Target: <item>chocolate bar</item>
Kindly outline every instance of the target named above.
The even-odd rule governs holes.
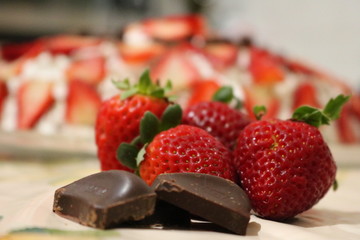
[[[96,228],[105,229],[114,227],[124,222],[141,220],[150,215],[154,212],[156,201],[156,194],[143,180],[134,174],[129,172],[117,170],[111,170],[98,173],[85,177],[66,186],[60,188],[56,190],[54,200],[53,211],[57,214],[61,216],[84,225]]]
[[[158,199],[165,201],[209,221],[237,234],[245,235],[247,226],[250,219],[250,212],[251,208],[249,200],[245,193],[238,185],[231,181],[219,177],[206,174],[194,173],[171,173],[167,174],[162,174],[157,177],[151,186],[157,194]]]

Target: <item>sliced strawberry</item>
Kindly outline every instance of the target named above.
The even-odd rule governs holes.
[[[354,116],[360,121],[360,94],[355,94],[351,97],[350,102],[352,111]]]
[[[211,79],[207,80],[201,80],[194,82],[194,83],[191,88],[191,95],[190,97],[187,105],[190,106],[197,103],[204,101],[210,101],[215,93],[220,87],[220,85],[214,80],[209,80]]]
[[[317,90],[314,85],[310,82],[305,82],[301,84],[300,84],[295,91],[294,94],[293,110],[294,110],[302,105],[307,105],[318,108],[322,107],[318,100],[317,95]]]
[[[102,57],[98,57],[96,58],[83,59],[75,61],[74,61],[67,70],[66,74],[69,81],[78,80],[80,80],[86,82],[90,84],[95,85],[102,81],[106,73],[105,68],[105,59]]]
[[[29,129],[35,126],[41,117],[50,110],[53,105],[55,101],[52,91],[53,87],[53,83],[44,81],[34,80],[36,81],[28,81],[23,83],[19,88],[17,98],[18,109],[17,124],[18,129]]]
[[[196,50],[187,44],[183,44],[174,47],[167,52],[159,58],[157,62],[151,67],[151,78],[155,80],[159,80],[162,86],[169,80],[171,80],[173,85],[173,90],[179,90],[184,89],[190,87],[192,83],[196,80],[201,78],[199,70],[195,67],[191,61],[191,56],[197,54]]]
[[[12,61],[17,59],[22,56],[30,50],[36,43],[36,41],[31,41],[31,42],[11,43],[7,43],[2,45],[1,48],[1,57],[7,61]]]
[[[250,49],[250,59],[249,70],[252,76],[254,82],[260,84],[270,84],[280,82],[284,79],[285,74],[281,64],[279,62],[277,56],[273,56],[267,50],[259,49],[254,47]]]
[[[192,36],[199,35],[204,35],[206,30],[205,27],[205,22],[202,16],[198,15],[186,15],[182,16],[170,16],[161,18],[144,20],[143,25],[146,33],[153,38],[165,41],[174,41],[183,40]]]
[[[338,133],[341,142],[346,143],[353,143],[357,142],[357,137],[354,124],[354,120],[352,117],[351,106],[350,104],[346,104],[341,111],[339,119],[336,121]]]
[[[254,114],[253,109],[255,106],[265,106],[267,111],[266,112],[262,118],[262,119],[266,119],[273,118],[277,117],[279,112],[280,106],[280,100],[272,93],[271,89],[265,86],[264,86],[256,85],[258,86],[248,87],[243,87],[245,96],[244,106],[250,116],[254,119],[256,118]]]
[[[231,66],[235,64],[237,59],[238,53],[238,49],[234,44],[225,42],[216,42],[212,43],[208,43],[204,48],[205,55],[206,55],[210,62],[212,63],[213,67],[220,70]]]
[[[95,122],[96,116],[99,109],[101,103],[101,99],[99,95],[93,86],[85,82],[77,80],[72,80],[74,81],[69,82],[69,86],[68,93],[66,101],[66,113],[65,118],[67,123],[72,124],[89,125],[93,125]]]
[[[50,37],[46,39],[47,43],[47,49],[54,54],[69,54],[75,50],[86,47],[92,47],[97,45],[101,43],[101,39],[96,38],[92,37],[73,35],[57,35],[59,36]]]
[[[154,44],[140,46],[121,43],[119,46],[120,54],[124,61],[128,63],[129,64],[145,64],[147,63],[156,57],[160,55],[165,51],[165,47],[163,45],[154,43]]]
[[[38,39],[40,40],[35,41],[32,45],[21,57],[16,60],[15,65],[14,73],[17,74],[19,74],[23,69],[24,64],[29,60],[36,57],[42,52],[46,50],[46,44],[44,40],[42,39]]]
[[[0,83],[0,118],[2,115],[4,104],[4,103],[6,99],[9,94],[7,84],[6,86],[6,82],[1,80]]]

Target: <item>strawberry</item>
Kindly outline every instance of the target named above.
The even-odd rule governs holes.
[[[152,79],[158,80],[163,83],[169,79],[171,79],[173,84],[174,90],[179,90],[188,88],[194,81],[201,78],[201,75],[198,69],[193,65],[189,56],[193,56],[198,53],[191,45],[187,44],[181,44],[169,49],[164,55],[160,56],[158,60],[151,68],[151,75]]]
[[[317,98],[318,94],[317,95],[317,90],[314,85],[310,82],[304,82],[298,86],[294,93],[294,98],[293,109],[295,109],[303,105],[306,105],[318,108],[320,107],[320,104]]]
[[[93,85],[97,85],[98,83],[102,81],[105,76],[105,59],[102,57],[98,57],[96,58],[92,58],[79,60],[72,62],[72,63],[69,67],[66,72],[67,77],[69,81],[76,80],[80,80]]]
[[[205,130],[222,142],[227,147],[232,150],[234,147],[239,133],[244,127],[250,123],[250,118],[245,114],[231,107],[227,104],[233,97],[232,89],[228,87],[222,87],[214,96],[214,101],[208,101],[200,102],[189,107],[184,111],[183,122],[185,124],[196,126]]]
[[[74,124],[93,125],[95,121],[101,102],[101,98],[95,88],[91,85],[85,82],[78,80],[74,80],[69,83],[68,92],[66,100],[66,109],[65,116],[66,122],[70,124]]]
[[[236,62],[238,54],[238,49],[234,44],[227,42],[210,42],[205,45],[204,50],[205,54],[211,63],[212,63],[213,67],[219,70],[225,69],[229,67],[234,65]]]
[[[4,60],[8,61],[12,61],[17,59],[23,55],[31,49],[36,42],[37,41],[31,41],[31,42],[11,43],[6,43],[1,46],[0,47],[1,51],[1,56]]]
[[[9,94],[8,88],[6,82],[2,80],[0,80],[0,118],[1,118],[5,102]]]
[[[281,105],[280,101],[277,97],[272,88],[267,87],[269,86],[257,85],[251,86],[253,87],[243,86],[243,88],[245,97],[244,106],[247,111],[252,119],[255,119],[256,117],[253,113],[253,108],[256,106],[263,105],[265,106],[267,110],[264,116],[263,115],[263,119],[270,118],[274,118],[278,115]]]
[[[191,85],[190,97],[187,103],[187,107],[197,103],[204,101],[210,101],[215,93],[215,92],[219,90],[220,86],[218,82],[214,80],[210,79],[206,79],[202,80],[196,81]]]
[[[234,155],[234,164],[240,179],[241,185],[248,195],[255,213],[260,216],[269,219],[281,221],[291,218],[304,211],[309,209],[323,197],[335,181],[336,165],[331,153],[318,128],[322,124],[329,124],[329,120],[338,118],[341,106],[349,99],[340,94],[337,98],[331,99],[322,111],[313,107],[304,106],[297,109],[290,120],[282,120],[276,119],[255,121],[246,126],[239,136]]]
[[[203,36],[206,32],[204,19],[199,15],[183,15],[181,16],[171,16],[160,18],[152,19],[148,19],[142,22],[142,26],[144,26],[145,32],[150,36],[155,39],[165,41],[175,41],[184,40],[190,37],[196,36],[198,35]]]
[[[116,95],[105,101],[101,105],[97,118],[95,128],[98,157],[100,161],[102,170],[119,169],[130,171],[132,170],[121,164],[116,157],[116,152],[119,144],[124,142],[129,143],[133,141],[139,134],[139,128],[140,120],[146,111],[149,111],[153,113],[157,116],[161,116],[163,112],[169,103],[167,99],[164,96],[164,89],[161,89],[159,86],[152,83],[148,71],[145,71],[142,75],[138,84],[131,86],[128,81],[118,82],[117,86],[121,89],[127,90],[120,95]]]
[[[55,101],[52,91],[53,87],[53,83],[51,82],[35,80],[36,81],[27,81],[22,84],[19,88],[16,98],[17,98],[18,111],[17,120],[17,127],[20,129],[29,129],[35,126],[38,121],[42,116],[50,110],[53,105]]]
[[[120,45],[119,43],[119,48],[120,54],[123,60],[129,64],[144,64],[148,63],[155,58],[160,55],[165,51],[165,47],[164,46],[160,44],[154,43],[147,45],[142,45],[142,46],[126,44],[125,43],[121,43]]]
[[[45,39],[46,41],[46,47],[51,53],[56,54],[70,54],[74,51],[81,48],[89,47],[93,47],[101,43],[102,40],[97,38],[85,36],[73,35],[56,35],[58,36],[53,36]]]
[[[276,56],[272,56],[270,53],[265,50],[260,49],[256,48],[250,48],[250,56],[249,71],[251,74],[253,81],[258,84],[272,84],[277,82],[281,82],[284,78],[285,73],[283,69]]]
[[[190,172],[205,173],[225,178],[233,181],[237,180],[233,166],[231,165],[232,153],[219,141],[204,130],[194,126],[184,125],[178,125],[181,120],[181,108],[177,105],[171,105],[165,111],[160,121],[153,113],[147,112],[141,121],[140,128],[140,139],[144,146],[140,151],[135,145],[123,143],[119,146],[118,153],[118,158],[125,164],[130,167],[135,168],[144,181],[150,185],[158,175],[163,173]]]

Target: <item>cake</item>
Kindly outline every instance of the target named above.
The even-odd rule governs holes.
[[[199,101],[209,100],[211,96],[220,86],[229,85],[233,87],[236,96],[242,100],[244,108],[251,116],[254,105],[266,105],[267,111],[265,118],[277,117],[288,118],[293,109],[302,104],[323,107],[329,98],[334,97],[340,93],[352,95],[351,101],[345,106],[338,121],[331,127],[326,127],[321,130],[330,141],[345,143],[355,143],[360,141],[360,95],[343,81],[314,67],[290,57],[281,55],[249,39],[241,39],[238,43],[224,39],[208,26],[204,17],[200,15],[186,15],[182,16],[171,16],[134,22],[124,27],[121,38],[108,38],[78,35],[65,35],[45,36],[27,43],[9,43],[1,45],[0,74],[0,98],[1,130],[7,132],[20,131],[34,131],[46,135],[58,134],[81,135],[88,137],[93,137],[93,127],[101,101],[118,93],[111,81],[126,78],[134,82],[145,69],[149,69],[152,77],[164,85],[169,78],[173,83],[173,94],[178,96],[178,102],[184,107]]]

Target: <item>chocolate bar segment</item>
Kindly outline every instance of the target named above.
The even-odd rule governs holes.
[[[167,174],[162,174],[157,177],[152,185],[159,199],[163,200],[187,211],[192,214],[196,215],[237,234],[245,235],[247,226],[249,222],[251,206],[248,198],[244,191],[236,184],[231,181],[212,175],[196,173],[171,173]]]
[[[117,170],[111,170],[98,173],[85,177],[66,186],[60,188],[56,190],[54,199],[53,210],[56,214],[84,225],[96,228],[105,229],[114,227],[126,221],[135,221],[143,219],[147,216],[151,215],[154,211],[156,202],[156,194],[144,181],[134,174],[129,172]]]

